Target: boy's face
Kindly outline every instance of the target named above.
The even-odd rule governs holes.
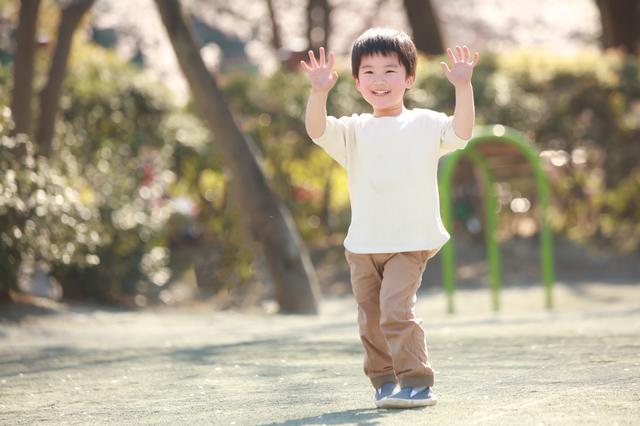
[[[374,108],[374,117],[397,116],[401,114],[404,108],[403,101],[403,97],[406,90],[412,87],[414,80],[414,76],[407,76],[406,70],[399,60],[397,54],[392,53],[387,56],[383,56],[378,54],[362,58],[356,81],[356,89],[361,92],[363,97]]]

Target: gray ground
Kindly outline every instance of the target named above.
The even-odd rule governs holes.
[[[422,291],[416,311],[425,321],[431,361],[437,371],[435,391],[439,402],[435,407],[410,410],[377,410],[372,402],[373,390],[362,373],[362,348],[357,335],[355,303],[350,295],[325,299],[320,317],[310,317],[214,312],[202,306],[136,312],[77,307],[54,310],[53,314],[23,316],[23,310],[3,313],[15,319],[0,322],[0,425],[60,424],[323,425],[521,424],[626,425],[640,424],[640,287],[636,285],[558,285],[555,291],[556,309],[550,312],[542,310],[543,292],[537,287],[509,288],[502,293],[503,313],[491,314],[487,290],[462,289],[456,296],[458,315],[447,315],[443,294],[436,290]]]

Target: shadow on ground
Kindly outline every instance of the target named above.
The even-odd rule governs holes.
[[[366,426],[377,425],[381,424],[386,416],[394,411],[389,412],[376,409],[352,409],[339,412],[326,413],[321,416],[314,416],[298,419],[289,420],[281,423],[272,423],[269,425],[280,426],[320,425],[343,425],[347,424],[351,425]],[[345,422],[345,418],[350,420]]]

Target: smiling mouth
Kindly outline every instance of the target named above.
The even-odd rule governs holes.
[[[384,95],[389,93],[389,91],[374,91],[372,92],[376,95]]]

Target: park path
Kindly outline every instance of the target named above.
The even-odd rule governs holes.
[[[21,321],[0,321],[0,425],[83,425],[87,424],[146,425],[468,425],[635,425],[640,420],[640,286],[572,286],[558,286],[555,293],[558,308],[549,312],[540,308],[544,297],[538,288],[505,289],[503,296],[504,313],[488,313],[489,297],[486,291],[461,291],[455,296],[460,313],[452,316],[444,313],[444,296],[436,291],[420,292],[416,313],[424,319],[431,360],[436,370],[437,407],[411,410],[377,410],[372,403],[373,391],[361,371],[362,351],[355,322],[356,306],[351,295],[324,300],[319,317],[287,316],[231,312],[212,312],[201,307],[148,310],[137,312],[71,307],[52,314],[23,317]]]

